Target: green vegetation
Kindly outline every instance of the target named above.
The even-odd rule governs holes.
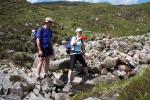
[[[19,67],[23,67],[26,66],[24,67],[29,68],[33,65],[31,65],[33,61],[33,58],[31,57],[32,56],[25,52],[17,52],[15,53],[11,56],[10,60],[14,62],[14,64],[21,66]]]
[[[149,29],[150,23],[150,3],[137,5],[127,6],[113,6],[109,4],[99,4],[77,3],[72,3],[66,4],[68,3],[50,4],[32,4],[28,3],[24,0],[1,0],[0,7],[0,32],[6,33],[4,34],[6,35],[1,35],[0,40],[0,59],[4,59],[9,58],[8,54],[4,55],[3,53],[5,53],[7,49],[8,50],[14,50],[17,52],[26,52],[31,53],[35,52],[35,49],[34,44],[31,40],[31,30],[39,27],[36,25],[41,25],[43,21],[44,18],[48,16],[53,17],[56,22],[57,23],[53,26],[54,34],[54,41],[59,43],[68,36],[74,34],[74,28],[79,27],[83,28],[85,34],[89,37],[91,36],[87,33],[96,33],[98,34],[103,33],[108,34],[112,36],[121,36],[130,35],[143,34],[147,32],[150,32],[150,27]]]
[[[101,83],[96,86],[91,90],[89,90],[89,91],[85,93],[86,92],[81,92],[74,96],[73,99],[74,100],[84,100],[82,99],[90,96],[92,97],[93,96],[99,97],[103,95],[101,94],[104,94],[108,96],[108,97],[112,97],[114,95],[119,94],[118,100],[149,100],[150,96],[149,93],[150,95],[150,70],[145,70],[144,72],[139,75],[132,78],[128,80],[124,80],[118,81],[114,83]]]
[[[31,54],[36,51],[34,43],[31,39],[31,30],[37,27],[42,24],[44,18],[48,16],[52,17],[57,23],[53,26],[54,32],[54,41],[60,43],[60,41],[70,35],[74,34],[74,30],[77,26],[83,28],[85,35],[89,36],[98,33],[96,34],[104,33],[113,36],[120,36],[135,35],[139,34],[140,35],[145,33],[150,32],[150,3],[128,6],[113,6],[109,4],[93,4],[83,3],[69,4],[65,3],[55,4],[32,4],[28,3],[24,0],[1,0],[0,7],[0,59],[8,59],[12,61],[16,64],[30,68],[33,61]],[[86,93],[82,92],[73,97],[73,100],[79,100],[89,96],[95,96],[100,97],[103,93],[110,94],[115,92],[119,94],[118,100],[148,100],[150,97],[150,71],[146,70],[143,74],[130,79],[131,80],[125,80],[110,84],[111,83],[101,83],[99,84],[91,90]],[[14,50],[13,55],[7,51]],[[2,36],[1,32],[5,33]]]

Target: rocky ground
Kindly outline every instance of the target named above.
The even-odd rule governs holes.
[[[96,39],[92,41],[86,42],[85,46],[86,48],[85,59],[88,64],[91,77],[85,77],[82,67],[78,62],[77,66],[74,70],[73,86],[66,85],[67,79],[67,71],[69,64],[69,56],[65,52],[65,46],[61,45],[55,44],[55,50],[56,56],[55,60],[51,58],[50,65],[50,74],[49,78],[43,79],[41,85],[36,84],[34,80],[34,72],[37,61],[37,58],[35,54],[35,60],[33,66],[31,70],[20,69],[15,67],[13,63],[8,62],[8,64],[0,63],[0,100],[70,100],[73,95],[80,91],[85,91],[91,88],[96,84],[100,82],[105,81],[113,82],[122,79],[127,79],[141,72],[143,68],[148,68],[150,63],[150,33],[140,36],[131,36],[116,38],[111,38],[104,35],[100,35],[96,37]],[[107,95],[99,98],[92,98],[90,97],[84,100],[99,100],[107,97]],[[42,77],[42,72],[41,75]]]

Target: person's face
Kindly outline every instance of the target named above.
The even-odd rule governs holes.
[[[52,26],[52,22],[50,21],[45,24],[49,27],[51,27]]]
[[[78,32],[77,33],[78,36],[82,36],[82,31]]]

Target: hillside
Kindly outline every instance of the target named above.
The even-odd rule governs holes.
[[[24,0],[1,0],[0,7],[0,30],[1,34],[0,43],[0,49],[1,55],[0,59],[8,58],[6,54],[5,56],[6,48],[7,50],[11,50],[31,53],[34,52],[34,47],[32,42],[30,41],[31,29],[38,27],[43,20],[46,16],[50,16],[56,20],[56,24],[54,25],[55,37],[55,41],[59,42],[67,36],[74,33],[74,29],[77,27],[82,27],[85,31],[86,35],[88,31],[89,33],[90,34],[95,33],[100,34],[98,33],[103,33],[108,34],[112,36],[117,36],[132,35],[143,34],[149,32],[150,32],[150,3],[138,5],[126,6],[114,6],[107,4],[99,4],[77,3],[65,3],[45,4],[32,4],[28,3]]]
[[[70,2],[63,2],[32,4],[28,3],[24,0],[0,0],[0,72],[0,100],[61,100],[62,98],[65,100],[82,100],[80,99],[89,100],[149,100],[150,96],[150,31],[150,3],[127,6],[119,5],[121,6],[115,6],[108,4],[94,4],[79,2],[72,3]],[[49,70],[49,75],[46,79],[41,71],[41,84],[36,84],[35,78],[35,74],[38,58],[35,54],[36,50],[33,40],[31,38],[31,30],[40,26],[43,20],[43,19],[48,16],[52,17],[56,22],[53,27],[54,33],[54,42],[59,44],[54,44],[55,55],[56,53],[55,59],[50,59]],[[67,76],[70,59],[67,57],[69,56],[65,51],[65,47],[62,41],[68,36],[74,34],[75,27],[80,27],[84,29],[84,34],[88,37],[85,48],[86,52],[84,56],[89,69],[90,76],[88,78],[83,71],[83,67],[77,63],[75,68],[73,71],[74,77],[69,89],[67,82]],[[95,39],[88,41],[90,36],[95,36]]]

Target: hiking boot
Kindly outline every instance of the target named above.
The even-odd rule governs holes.
[[[44,74],[44,78],[43,76],[44,79],[49,77],[49,75],[48,74]]]
[[[48,78],[50,78],[54,75],[52,73],[46,74],[44,73],[43,79]]]
[[[36,80],[36,84],[41,85],[41,79],[42,81],[41,77],[37,77]]]
[[[65,87],[63,89],[64,92],[69,92],[73,89],[71,89],[72,87],[72,83],[70,82],[68,83],[67,83]]]
[[[71,87],[72,87],[73,82],[72,84],[72,82],[68,82],[67,85]]]

